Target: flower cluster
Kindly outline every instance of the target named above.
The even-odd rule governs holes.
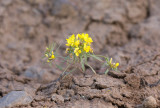
[[[47,56],[47,62],[49,62],[55,58],[54,52],[52,51],[51,50],[51,49],[47,47],[46,49],[45,56],[46,58]]]
[[[110,59],[107,57],[100,55],[95,55],[93,52],[93,48],[92,50],[91,45],[93,41],[91,37],[86,33],[82,33],[80,34],[72,35],[67,39],[65,40],[67,41],[66,44],[67,48],[66,49],[67,56],[65,57],[58,55],[57,50],[60,46],[59,45],[57,49],[55,49],[56,45],[56,43],[46,48],[45,55],[46,59],[47,57],[47,62],[51,62],[52,61],[56,58],[56,59],[61,58],[59,59],[63,61],[61,62],[57,62],[60,64],[56,64],[56,62],[54,62],[56,67],[61,70],[63,71],[62,75],[72,67],[75,67],[68,72],[70,73],[76,69],[78,69],[82,72],[85,72],[86,68],[86,66],[89,67],[96,75],[96,72],[92,66],[88,63],[88,58],[93,58],[101,62],[106,68],[105,74],[106,74],[111,70],[117,71],[118,69],[119,63],[112,63],[112,58]],[[65,66],[67,63],[67,65],[64,69],[64,64]],[[62,63],[62,67],[61,65]]]
[[[110,68],[115,69],[119,66],[119,63],[112,63],[112,58],[111,58],[108,64],[109,64]]]
[[[93,42],[92,38],[87,34],[83,33],[82,34],[78,34],[75,36],[74,34],[72,35],[67,39],[66,38],[67,42],[66,46],[68,46],[68,49],[67,47],[66,52],[72,54],[72,52],[75,52],[73,54],[76,54],[74,55],[79,56],[81,54],[92,52],[90,53],[94,52],[93,51],[91,47],[91,43]]]

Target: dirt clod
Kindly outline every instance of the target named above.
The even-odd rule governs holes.
[[[60,103],[59,104],[64,102],[64,99],[61,95],[53,94],[51,98],[53,102],[54,100],[56,103]]]
[[[157,107],[157,103],[155,98],[151,96],[147,97],[143,102],[143,107],[146,108],[156,108]]]

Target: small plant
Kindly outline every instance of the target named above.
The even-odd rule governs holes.
[[[67,65],[66,68],[63,69],[62,66],[58,65],[55,63],[58,68],[62,70],[63,70],[63,74],[71,67],[74,67],[67,73],[70,73],[76,69],[78,69],[82,72],[85,72],[85,67],[88,66],[96,75],[96,72],[90,64],[88,64],[88,58],[92,57],[93,58],[101,62],[107,68],[105,72],[105,74],[107,74],[109,70],[113,70],[117,71],[117,67],[119,66],[119,63],[112,63],[112,58],[110,59],[107,57],[100,55],[96,55],[93,53],[93,49],[92,49],[91,45],[93,41],[91,37],[87,34],[83,33],[75,35],[74,34],[72,35],[67,39],[65,40],[67,41],[66,46],[67,46],[66,51],[67,56],[65,57],[63,57],[57,54],[57,48],[55,51],[55,44],[53,48],[53,45],[46,48],[45,55],[46,59],[47,57],[47,62],[50,62],[55,60],[56,59],[61,58],[63,63],[64,62],[68,64]],[[60,47],[59,45],[58,49]]]

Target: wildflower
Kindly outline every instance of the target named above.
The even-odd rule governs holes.
[[[119,63],[112,63],[112,57],[109,62],[109,66],[114,69],[116,69],[119,65]]]
[[[119,63],[116,63],[115,66],[116,69],[119,65]]]
[[[47,57],[47,62],[49,62],[54,59],[55,59],[55,56],[53,50],[51,53],[49,47],[47,50],[49,50],[45,52],[45,57]]]
[[[88,34],[84,34],[84,41],[88,42],[87,41],[89,36]]]
[[[80,34],[77,34],[77,35],[80,39],[84,39],[84,35],[85,37],[84,33]]]
[[[82,51],[78,49],[80,48],[75,48],[74,53],[77,55],[75,56],[79,56],[79,55],[81,52]]]
[[[89,52],[90,50],[90,46],[87,46],[85,42],[84,46],[84,50],[85,52]]]
[[[77,48],[80,43],[80,41],[78,39],[75,43],[75,45]]]
[[[54,54],[53,56],[52,54],[51,57],[49,59],[51,60],[55,58]]]
[[[68,70],[72,64],[75,65],[77,65],[77,63],[81,64],[81,69],[79,68],[80,70],[85,71],[85,66],[88,66],[96,75],[96,72],[92,66],[88,64],[88,57],[92,57],[97,60],[103,62],[102,58],[106,60],[106,63],[104,60],[104,65],[106,65],[109,69],[108,68],[105,72],[106,75],[108,71],[109,72],[110,69],[117,71],[118,70],[117,68],[119,65],[119,63],[112,63],[112,57],[109,61],[109,58],[104,56],[98,55],[93,54],[93,49],[91,48],[91,44],[93,41],[89,34],[85,33],[81,33],[81,34],[74,35],[74,34],[70,36],[70,37],[66,39],[66,44],[67,48],[66,49],[66,53],[68,53],[68,56],[66,57],[58,56],[56,52],[54,56],[54,52],[51,50],[54,50],[54,47],[51,46],[47,47],[46,48],[45,57],[47,57],[47,62],[50,62],[57,57],[64,59],[64,62],[67,62],[68,65],[64,71],[62,75],[64,74],[64,72],[68,71]],[[63,67],[56,65],[59,68],[63,70]],[[77,67],[78,66],[74,67],[77,68]],[[57,45],[53,45],[55,46]]]
[[[70,47],[66,49],[66,52],[67,54],[69,49],[73,49],[68,53],[72,53],[74,52],[75,55],[78,56],[82,53],[85,54],[91,52],[92,54],[93,51],[91,47],[91,44],[93,41],[91,37],[89,37],[89,34],[81,33],[83,34],[78,34],[75,36],[74,34],[72,35],[67,39],[66,38],[67,42],[66,46]]]
[[[66,46],[73,46],[74,45],[75,35],[73,34],[69,39],[65,39],[67,40],[67,42]]]
[[[84,40],[86,43],[90,43],[89,44],[93,42],[92,38],[88,36],[90,35],[86,34],[84,36]]]
[[[93,53],[93,49],[91,48],[90,47],[90,52]]]

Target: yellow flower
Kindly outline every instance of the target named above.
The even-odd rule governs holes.
[[[55,58],[55,56],[54,55],[50,55],[52,56],[48,59],[51,60]]]
[[[50,60],[47,60],[47,62],[50,62]]]
[[[83,53],[86,52],[84,53],[92,52],[94,51],[90,48],[92,47],[90,46],[93,41],[91,37],[89,37],[89,34],[83,33],[79,34],[78,34],[75,36],[74,34],[67,39],[66,38],[67,42],[66,46],[68,46],[71,50],[72,48],[76,56],[80,56],[78,55],[83,52]],[[68,47],[66,50],[66,54],[68,51]],[[70,51],[69,53],[71,53]]]
[[[116,63],[115,66],[116,69],[119,65],[119,63]]]
[[[85,42],[84,44],[84,50],[85,52],[89,52],[90,50],[90,46],[87,46]]]
[[[82,51],[78,49],[80,48],[75,48],[74,53],[77,55],[75,56],[79,56],[79,55],[81,52]]]
[[[111,57],[109,64],[111,68],[117,68],[119,65],[119,63],[112,63],[112,59]]]
[[[90,52],[93,53],[93,49],[91,48],[90,47]]]
[[[77,34],[77,35],[80,39],[84,39],[84,33],[80,34]]]
[[[67,42],[66,46],[73,46],[74,45],[75,35],[73,34],[72,36],[67,39],[66,38]]]
[[[84,34],[84,41],[86,41],[86,43],[89,37],[89,35],[88,34]]]
[[[80,41],[78,39],[75,43],[75,45],[77,48],[80,43]]]
[[[93,42],[92,38],[88,36],[90,35],[86,34],[84,36],[84,40],[86,43],[90,43],[89,44]]]
[[[92,43],[93,41],[91,37],[89,37],[87,41],[88,43]]]

